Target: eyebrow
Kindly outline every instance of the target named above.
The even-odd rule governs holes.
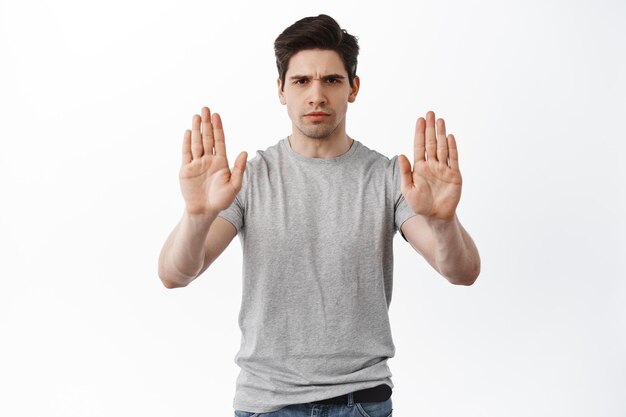
[[[326,80],[331,78],[340,79],[345,79],[346,77],[342,75],[338,74],[329,74],[331,75],[327,75],[320,77],[324,80]],[[295,75],[288,78],[291,80],[302,79],[310,79],[311,77],[307,75]]]

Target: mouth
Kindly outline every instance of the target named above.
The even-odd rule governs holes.
[[[320,121],[330,116],[331,115],[326,113],[320,112],[314,112],[306,114],[305,113],[305,117],[309,118],[314,121]]]

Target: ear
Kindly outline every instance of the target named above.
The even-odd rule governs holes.
[[[358,93],[360,86],[360,79],[357,75],[353,80],[353,86],[349,95],[348,100],[350,103],[354,102]]]
[[[277,80],[278,91],[279,99],[281,103],[281,104],[286,105],[286,99],[282,90],[281,89],[281,81],[279,77]]]

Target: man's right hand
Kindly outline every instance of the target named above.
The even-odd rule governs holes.
[[[187,213],[191,215],[216,215],[222,210],[228,208],[241,188],[248,153],[242,152],[237,156],[232,173],[228,165],[223,128],[219,114],[215,113],[211,116],[209,108],[203,107],[200,116],[196,114],[192,119],[192,130],[185,130],[182,153],[182,164],[179,176],[182,194],[185,201]]]

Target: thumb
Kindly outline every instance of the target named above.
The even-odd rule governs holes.
[[[399,169],[400,173],[401,183],[401,190],[404,195],[413,185],[412,170],[410,163],[408,159],[405,155],[401,154],[398,158]]]
[[[246,167],[247,159],[247,152],[243,151],[237,157],[233,168],[231,171],[231,176],[230,180],[233,186],[238,190],[240,189],[242,184],[244,172]]]

